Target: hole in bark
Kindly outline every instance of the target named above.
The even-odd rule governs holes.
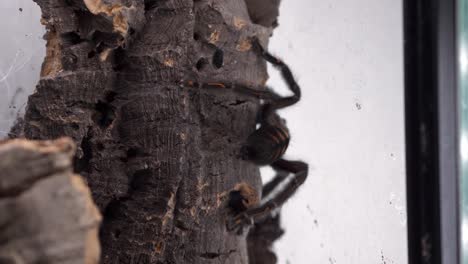
[[[77,63],[78,61],[78,57],[77,59],[76,55],[69,53],[65,53],[63,59],[63,63],[66,64],[70,65],[70,66]]]
[[[72,129],[77,130],[79,129],[79,125],[76,123],[72,123],[71,125]]]
[[[95,105],[95,109],[97,112],[93,115],[93,119],[97,125],[98,124],[101,128],[106,128],[111,125],[113,121],[115,118],[115,114],[114,107],[108,103],[100,101],[97,101],[99,102]]]
[[[96,146],[98,151],[101,151],[105,149],[105,148],[104,144],[100,143],[99,142]]]
[[[98,42],[100,43],[96,46],[95,51],[95,53],[99,54],[104,51],[106,46],[103,42]]]
[[[197,61],[196,66],[197,71],[199,71],[203,70],[208,63],[208,60],[204,58],[201,58]]]
[[[110,103],[114,101],[117,94],[116,92],[110,91],[108,93],[107,91],[105,98],[106,102]]]
[[[120,229],[116,229],[113,233],[115,238],[118,239],[120,237],[121,231]]]
[[[149,169],[142,169],[144,170],[139,170],[135,172],[132,176],[130,186],[132,190],[140,190],[144,188],[152,177],[152,171]]]
[[[105,208],[104,211],[103,216],[104,214],[104,221],[106,221],[117,218],[119,214],[120,208],[122,202],[118,199],[113,199],[115,200],[110,201]]]
[[[125,52],[123,48],[120,47],[114,50],[115,57],[114,55],[115,63],[113,69],[115,71],[121,71],[125,69],[128,65],[125,58]]]
[[[200,254],[200,257],[208,259],[213,259],[217,258],[221,256],[221,254],[212,252],[205,252],[207,253]]]
[[[93,157],[91,139],[92,137],[90,132],[88,132],[88,134],[83,138],[80,146],[84,155],[80,159],[75,159],[74,166],[74,171],[78,173],[85,172],[90,173],[91,171],[90,161]]]
[[[30,104],[32,105],[27,107],[29,107],[27,112],[26,113],[27,117],[31,120],[40,120],[42,117],[41,113],[39,111],[34,105],[35,104]]]
[[[147,11],[153,9],[157,7],[157,2],[161,0],[146,0],[144,1],[145,7],[145,11]]]
[[[136,33],[135,29],[134,29],[130,27],[129,32],[130,35],[134,35]]]
[[[194,40],[198,41],[200,39],[200,35],[198,33],[194,33],[193,38]]]
[[[96,54],[96,52],[94,51],[90,51],[92,52],[89,52],[87,57],[89,58],[93,58]]]
[[[132,147],[127,150],[126,153],[125,157],[121,158],[121,161],[126,162],[137,157],[142,157],[146,156],[145,152],[141,149],[140,148]]]
[[[178,219],[177,218],[174,222],[174,226],[181,230],[186,231],[190,230],[189,227],[187,227],[185,223],[182,221]]]
[[[236,190],[237,191],[231,191],[229,194],[229,201],[228,205],[234,212],[239,213],[244,211],[247,209],[245,205],[244,204],[245,199],[242,195],[241,192]]]
[[[96,113],[93,116],[93,120],[102,128],[106,128],[111,125],[115,118],[115,109],[110,103],[114,101],[117,94],[111,91],[106,94],[105,99],[104,101],[98,101],[98,102],[95,106]]]
[[[136,157],[138,155],[139,151],[139,149],[135,148],[131,148],[127,150],[127,158],[131,159],[132,158]]]
[[[139,148],[131,148],[127,150],[127,157],[128,159],[132,159],[137,157],[140,156],[144,156],[145,154],[143,150]]]
[[[251,186],[244,182],[240,182],[242,183],[237,184],[233,190],[229,194],[228,207],[232,209],[235,213],[239,213],[244,211],[254,206],[259,203],[259,196],[256,190]]]
[[[67,32],[69,33],[64,33],[59,36],[61,36],[62,44],[65,46],[72,46],[80,43],[83,41],[80,36],[80,35],[75,32]]]
[[[242,100],[238,100],[238,99],[234,102],[228,104],[231,106],[237,106],[245,103],[248,101]]]
[[[224,58],[224,53],[221,49],[217,49],[214,54],[213,56],[212,63],[215,67],[219,69],[220,68],[223,66]]]

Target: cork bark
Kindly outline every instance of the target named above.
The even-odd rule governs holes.
[[[42,23],[46,26],[47,54],[43,64],[40,81],[34,94],[29,97],[25,118],[22,124],[23,134],[28,139],[52,139],[64,136],[71,137],[78,147],[74,163],[74,170],[85,177],[93,198],[103,215],[100,237],[102,249],[101,263],[249,263],[248,244],[252,247],[250,252],[252,263],[275,263],[255,258],[255,252],[269,251],[270,244],[247,243],[247,232],[241,235],[226,231],[226,218],[232,214],[227,205],[228,193],[241,184],[251,186],[260,196],[262,184],[258,167],[251,163],[240,159],[239,151],[248,136],[254,131],[259,103],[258,99],[221,89],[208,90],[180,85],[185,81],[210,82],[235,82],[258,87],[264,85],[268,77],[264,60],[252,51],[250,37],[257,36],[265,46],[275,24],[279,1],[262,0],[272,11],[268,13],[252,1],[234,0],[34,0],[42,9]],[[251,234],[249,241],[256,241],[259,237]]]
[[[81,177],[73,173],[72,160],[75,149],[74,143],[69,139],[63,138],[53,141],[40,142],[24,140],[13,140],[0,143],[0,263],[81,263],[92,264],[99,263],[100,247],[98,237],[99,226],[101,215],[92,200],[90,191]]]

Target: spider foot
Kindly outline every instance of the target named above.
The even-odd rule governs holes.
[[[249,216],[245,213],[241,213],[239,214],[229,218],[227,222],[227,230],[231,232],[235,232],[239,235],[241,235],[246,227],[252,226],[254,223],[253,218]]]

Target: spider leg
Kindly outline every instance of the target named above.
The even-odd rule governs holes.
[[[202,83],[195,82],[191,81],[183,81],[181,84],[188,87],[193,87],[211,90],[215,90],[224,89],[231,90],[237,93],[242,94],[260,99],[263,99],[269,101],[273,101],[277,100],[282,97],[268,87],[256,88],[245,85],[233,83],[210,82]]]
[[[258,207],[250,208],[234,217],[227,224],[228,230],[242,230],[243,226],[249,225],[262,219],[269,214],[275,209],[282,206],[288,199],[294,195],[297,190],[306,180],[308,172],[308,166],[306,163],[299,161],[289,161],[284,159],[280,159],[272,164],[272,167],[276,170],[289,172],[294,174],[293,177],[281,191],[275,195],[269,200]],[[284,181],[284,177],[281,181],[275,182],[273,185],[277,186]]]
[[[262,199],[264,199],[271,194],[271,192],[277,188],[287,177],[289,173],[289,172],[278,170],[277,173],[272,180],[271,180],[264,185],[262,189]]]
[[[268,62],[280,70],[282,77],[285,81],[289,89],[293,92],[293,96],[282,97],[271,89],[267,87],[267,89],[250,87],[246,85],[230,83],[232,84],[213,82],[200,83],[192,81],[180,81],[183,86],[196,87],[210,89],[230,89],[236,92],[252,96],[269,101],[266,110],[264,114],[265,118],[277,110],[283,108],[290,106],[298,102],[301,97],[301,90],[292,73],[288,65],[278,58],[273,55],[263,48],[256,37],[252,39],[252,44],[255,50]]]
[[[255,50],[257,50],[264,59],[280,70],[282,77],[285,81],[289,89],[293,92],[293,96],[283,97],[276,100],[272,103],[272,111],[293,105],[299,101],[301,97],[301,92],[300,87],[296,81],[289,67],[281,60],[273,55],[263,48],[258,39],[254,38],[252,42]]]

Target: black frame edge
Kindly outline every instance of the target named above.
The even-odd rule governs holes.
[[[404,4],[405,104],[406,158],[407,178],[408,244],[409,264],[427,263],[460,264],[459,247],[458,169],[458,126],[456,65],[456,0],[406,0]]]

